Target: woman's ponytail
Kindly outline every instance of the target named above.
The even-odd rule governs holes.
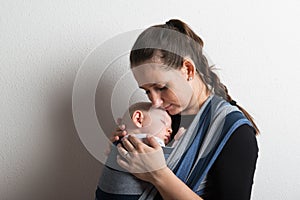
[[[250,114],[235,102],[228,93],[226,86],[222,83],[217,75],[213,70],[214,66],[210,66],[203,52],[204,43],[202,40],[188,25],[181,21],[176,19],[172,19],[164,24],[152,26],[144,31],[137,39],[130,53],[130,62],[132,67],[136,66],[153,57],[156,53],[158,49],[162,55],[162,61],[164,65],[176,69],[181,69],[184,60],[184,56],[189,56],[194,62],[200,77],[208,89],[212,91],[215,94],[221,97],[233,105],[238,107],[244,114],[252,124],[258,135],[259,131]],[[180,37],[173,32],[182,33]],[[149,46],[152,48],[144,48]]]
[[[201,38],[196,34],[193,31],[188,25],[181,21],[176,19],[172,19],[167,22],[166,21],[166,25],[173,29],[174,29],[188,36],[198,43],[198,47],[200,45],[201,48],[197,48],[197,47],[193,49],[195,51],[199,61],[198,64],[197,69],[201,75],[200,76],[208,88],[210,88],[216,95],[220,96],[227,101],[232,105],[237,106],[239,110],[243,112],[243,113],[246,117],[252,124],[257,134],[260,132],[252,117],[246,110],[236,103],[229,94],[228,91],[227,87],[222,83],[221,82],[219,78],[215,72],[213,72],[214,66],[209,66],[207,59],[203,54],[202,49],[204,45],[204,44]]]

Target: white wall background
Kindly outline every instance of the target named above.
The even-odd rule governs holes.
[[[93,199],[98,177],[102,166],[83,146],[76,132],[72,117],[71,100],[72,88],[76,73],[87,54],[98,45],[115,35],[135,29],[145,28],[151,25],[164,22],[171,18],[179,18],[187,22],[205,40],[205,48],[213,61],[220,69],[219,73],[223,81],[228,87],[233,97],[253,115],[261,130],[261,135],[258,137],[260,152],[252,195],[253,200],[293,200],[300,199],[299,187],[300,173],[297,166],[300,162],[299,111],[300,94],[299,63],[300,43],[299,34],[300,4],[298,0],[255,0],[201,1],[197,0],[171,1],[154,0],[150,1],[118,0],[113,1],[85,0],[33,0],[29,1],[15,0],[0,0],[0,143],[0,200],[29,199],[61,200],[66,199]]]

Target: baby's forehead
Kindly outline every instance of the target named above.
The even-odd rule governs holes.
[[[148,111],[149,113],[157,115],[160,115],[166,118],[170,118],[171,120],[171,118],[168,113],[164,110],[160,108],[151,107]]]
[[[165,115],[163,114],[167,114],[168,113],[164,110],[160,108],[154,107],[150,107],[150,110],[149,108],[148,112],[152,112],[159,113]]]

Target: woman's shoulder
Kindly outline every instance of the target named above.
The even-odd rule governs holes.
[[[234,131],[221,152],[216,161],[216,163],[222,163],[221,165],[225,164],[226,165],[244,164],[249,163],[247,164],[251,165],[256,162],[258,155],[258,151],[259,151],[257,142],[255,129],[251,126],[247,124],[245,124],[240,126]]]
[[[227,199],[249,199],[251,194],[251,190],[253,182],[253,178],[256,166],[256,163],[258,155],[258,149],[256,137],[254,128],[248,124],[244,124],[237,128],[233,133],[227,142],[222,151],[218,157],[210,170],[208,174],[207,185],[208,183],[206,198],[209,199],[224,199],[224,195]]]
[[[255,129],[251,126],[247,124],[243,124],[245,125],[242,125],[235,130],[227,143],[231,146],[232,145],[236,146],[238,148],[252,147],[253,148],[258,149],[257,145],[256,134]]]

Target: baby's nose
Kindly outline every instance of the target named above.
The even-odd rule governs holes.
[[[167,128],[167,132],[170,136],[172,133],[172,129],[171,128]]]

